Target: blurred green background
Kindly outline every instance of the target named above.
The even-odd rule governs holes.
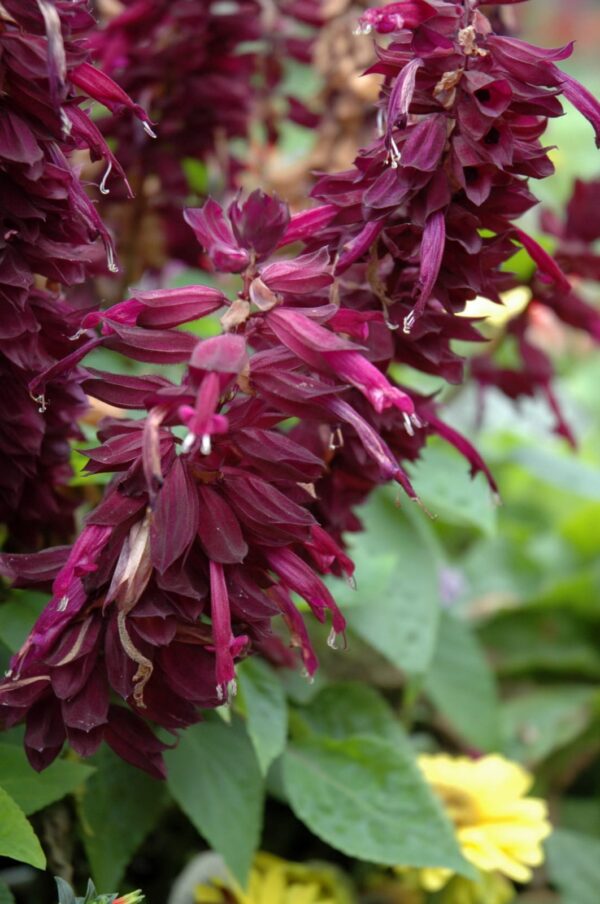
[[[347,538],[357,565],[357,591],[335,581],[335,594],[350,623],[347,653],[328,651],[321,631],[313,634],[323,666],[314,686],[291,674],[284,679],[289,707],[310,710],[310,702],[328,683],[360,679],[381,691],[412,735],[417,749],[498,750],[536,772],[536,791],[548,798],[557,830],[548,844],[548,871],[520,901],[599,904],[600,872],[600,355],[590,342],[563,329],[546,336],[557,367],[556,392],[579,443],[575,452],[552,434],[552,418],[543,400],[529,400],[516,406],[492,389],[480,418],[473,388],[451,391],[445,419],[470,437],[489,464],[500,487],[501,505],[494,500],[482,476],[472,480],[462,457],[441,443],[432,443],[411,474],[428,512],[413,505],[393,489],[378,492],[361,513],[367,532]],[[128,860],[161,817],[162,828],[150,834],[131,865],[127,882],[146,885],[152,903],[163,900],[170,881],[199,841],[188,824],[171,810],[163,819],[164,799],[148,781],[104,754],[95,761],[99,794],[76,798],[79,819],[90,825],[110,825],[111,846],[84,839],[87,858],[107,884],[120,882]],[[600,0],[540,0],[509,9],[522,22],[524,37],[548,47],[576,37],[575,58],[564,66],[599,94]],[[550,125],[547,144],[559,146],[553,153],[556,175],[534,187],[543,205],[561,212],[576,178],[600,177],[600,163],[590,125],[572,109]],[[270,774],[267,847],[300,856],[324,851],[298,829],[279,800],[278,774]],[[0,666],[20,643],[45,598],[18,592],[0,610]],[[284,142],[295,155],[311,143],[306,131],[293,126],[284,133]],[[103,351],[95,355],[95,366],[118,366],[114,355]],[[189,270],[177,275],[177,282],[207,281],[204,274]],[[78,475],[75,483],[91,484],[92,498],[99,480]],[[600,286],[588,286],[585,292],[600,305]],[[429,391],[441,388],[436,379],[421,380],[420,386]],[[126,825],[130,815],[140,807],[139,826]],[[528,227],[536,232],[538,213],[528,215]],[[216,325],[202,325],[198,335],[208,335]],[[560,895],[548,892],[548,876]],[[85,460],[73,453],[79,472]]]

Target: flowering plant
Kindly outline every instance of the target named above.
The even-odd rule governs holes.
[[[255,184],[267,173],[260,147],[283,147],[288,126],[313,129],[328,117],[305,106],[290,78],[307,78],[323,24],[348,11],[348,3],[284,0],[190,3],[102,2],[100,27],[78,1],[40,0],[24,5],[0,2],[2,178],[8,197],[0,272],[6,305],[0,361],[8,376],[0,438],[8,462],[0,483],[6,538],[0,572],[11,584],[0,610],[0,723],[10,744],[0,744],[0,798],[10,827],[0,851],[36,867],[85,856],[99,885],[117,887],[129,862],[131,887],[146,885],[146,868],[131,857],[159,825],[172,878],[195,848],[184,814],[225,863],[227,880],[198,885],[206,901],[267,897],[335,901],[339,891],[303,865],[257,853],[267,799],[266,849],[297,859],[338,858],[352,877],[341,894],[425,902],[506,904],[528,882],[563,889],[569,837],[552,836],[544,800],[527,797],[534,765],[550,798],[557,792],[552,756],[576,741],[576,779],[592,783],[596,651],[586,634],[596,587],[585,512],[559,523],[502,464],[530,467],[536,480],[552,472],[552,447],[514,450],[516,440],[473,442],[469,413],[493,420],[504,401],[541,400],[559,438],[585,438],[577,405],[563,406],[553,376],[558,344],[585,360],[598,337],[596,183],[578,182],[564,218],[546,210],[535,227],[533,184],[554,171],[544,134],[568,100],[600,136],[600,103],[560,66],[573,46],[545,50],[519,38],[504,6],[469,0],[408,0],[352,10],[357,37],[376,41],[369,72],[382,88],[356,133],[370,135],[348,170],[317,173],[310,202],[297,209]],[[112,201],[96,207],[83,183],[100,157],[106,166],[99,190]],[[70,440],[86,435],[85,468],[70,487]],[[519,516],[496,513],[499,491],[517,485]],[[577,486],[572,460],[559,457],[557,483]],[[147,253],[147,218],[161,234],[161,256]],[[540,688],[541,721],[528,682],[546,681],[548,672],[560,688]],[[579,479],[593,494],[599,481],[591,464]],[[485,544],[499,520],[511,541]],[[171,904],[190,904],[176,883]],[[35,812],[44,849],[26,819]],[[511,615],[524,609],[515,642]],[[140,892],[105,901],[135,904]],[[203,267],[181,276],[182,260]],[[104,900],[90,883],[85,901]],[[65,904],[78,900],[59,882]],[[545,736],[554,718],[558,743]],[[152,892],[167,900],[161,878]]]
[[[261,851],[255,859],[249,880],[247,893],[233,880],[224,879],[216,875],[196,888],[195,897],[197,904],[224,904],[232,894],[235,904],[261,904],[269,899],[270,904],[289,904],[294,901],[298,904],[351,904],[351,898],[343,877],[330,867],[318,864],[305,865],[285,861]]]
[[[0,521],[7,526],[12,543],[23,548],[37,548],[42,543],[66,539],[72,531],[75,502],[65,491],[69,478],[69,440],[79,437],[77,422],[87,408],[78,371],[49,380],[47,395],[52,407],[30,396],[29,383],[40,371],[49,368],[72,350],[70,338],[77,331],[79,312],[65,297],[61,288],[75,285],[96,269],[117,270],[113,240],[79,178],[71,155],[85,151],[95,159],[104,159],[109,170],[124,173],[90,116],[86,103],[92,98],[114,110],[130,108],[148,129],[147,116],[116,84],[90,64],[86,37],[94,22],[83,2],[55,3],[48,0],[25,4],[9,0],[0,7],[0,76],[3,87],[0,175],[3,196],[0,256],[0,293],[2,301],[0,368],[6,391],[2,399]]]
[[[135,891],[122,896],[116,894],[98,894],[92,880],[89,881],[85,897],[80,897],[76,898],[72,889],[62,878],[57,878],[56,881],[59,897],[58,904],[142,904],[146,900],[140,890]]]
[[[104,737],[125,758],[159,775],[161,748],[139,716],[174,730],[196,721],[198,705],[207,708],[227,699],[234,684],[234,659],[260,645],[270,613],[282,612],[310,675],[317,662],[289,592],[301,594],[321,621],[332,611],[332,644],[345,625],[331,594],[311,570],[352,574],[353,565],[338,545],[341,531],[351,523],[351,507],[374,485],[393,478],[417,498],[400,460],[417,456],[428,433],[437,433],[465,453],[473,469],[491,475],[473,447],[439,418],[434,403],[390,382],[385,373],[389,360],[410,361],[415,369],[431,369],[433,328],[438,374],[456,381],[462,368],[449,340],[478,338],[470,323],[455,316],[476,293],[495,299],[511,281],[501,269],[519,241],[534,258],[543,277],[565,292],[571,287],[556,262],[512,221],[534,202],[526,182],[549,173],[549,160],[538,139],[545,122],[534,119],[561,113],[557,95],[564,92],[597,127],[600,107],[553,63],[569,52],[544,52],[494,32],[477,4],[417,3],[405,17],[392,6],[364,13],[360,29],[395,33],[378,66],[389,84],[382,106],[382,135],[358,159],[354,171],[320,179],[314,192],[326,204],[291,217],[285,205],[257,191],[223,209],[211,199],[185,216],[216,271],[241,274],[242,288],[221,319],[224,334],[199,343],[172,328],[212,313],[229,303],[222,291],[201,287],[145,292],[82,319],[81,333],[99,325],[102,330],[64,360],[36,377],[30,387],[44,399],[47,380],[100,344],[145,362],[189,364],[183,383],[97,374],[84,384],[88,392],[123,409],[146,408],[145,420],[109,422],[99,435],[104,445],[91,452],[91,470],[121,472],[66,559],[58,553],[40,574],[29,558],[5,560],[6,573],[21,580],[53,580],[53,599],[13,663],[0,697],[6,723],[27,719],[26,750],[33,765],[42,769],[58,755],[66,736],[82,755],[91,755]],[[360,472],[364,489],[361,495],[336,485],[336,511],[328,511],[326,485]],[[276,248],[303,241],[309,250],[292,259],[268,261]],[[254,611],[239,611],[237,633],[231,622],[238,594],[255,598]],[[189,673],[207,676],[189,685],[173,674],[187,656]],[[134,707],[132,713],[110,704],[110,688]],[[275,428],[292,416],[300,422],[288,435]],[[247,448],[264,430],[261,455]],[[211,631],[201,620],[208,591]],[[280,464],[285,455],[295,460],[293,476]],[[523,340],[520,348],[528,360],[536,353]],[[179,426],[188,430],[182,441],[172,433]],[[317,498],[318,518],[308,510]],[[443,265],[452,248],[452,269]]]

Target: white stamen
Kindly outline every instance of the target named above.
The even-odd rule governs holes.
[[[357,36],[368,35],[372,33],[373,27],[370,23],[366,22],[358,22],[353,30],[353,34]]]
[[[72,129],[72,123],[70,119],[66,114],[64,110],[61,107],[60,113],[61,123],[62,127],[63,137],[67,138],[70,136]]]
[[[69,597],[65,595],[61,599],[58,605],[58,611],[63,613],[66,609],[68,605],[69,601]]]
[[[344,444],[343,434],[341,428],[337,427],[335,431],[331,433],[329,443],[329,450],[334,451],[338,449],[343,448]]]
[[[230,702],[231,698],[237,696],[237,681],[233,678],[227,685],[219,684],[216,687],[218,700],[224,705],[228,704]]]
[[[108,195],[110,192],[106,184],[113,167],[112,161],[109,161],[108,166],[100,183],[99,188],[100,192],[104,195]]]
[[[38,410],[39,413],[43,413],[46,411],[47,405],[44,393],[40,394],[42,395],[32,396],[33,401],[39,405]]]
[[[201,455],[209,455],[212,450],[211,436],[208,434],[203,434],[201,441]]]
[[[355,575],[347,574],[346,573],[345,578],[346,582],[350,588],[354,591],[358,590],[357,589],[357,583],[356,578],[353,576]]]
[[[5,671],[4,676],[5,678],[9,678],[11,677],[13,673],[12,669],[7,669],[9,670]]]
[[[302,677],[303,677],[307,680],[310,685],[314,684],[314,676],[309,674],[308,670],[305,668],[303,668],[302,673]]]
[[[414,431],[410,416],[405,412],[403,412],[403,417],[404,425],[405,429],[409,436],[414,436]]]
[[[77,340],[87,333],[87,329],[80,328],[76,333],[69,337],[69,341],[75,341]]]
[[[327,646],[334,650],[338,649],[336,641],[337,641],[337,635],[334,629],[332,628],[328,636],[327,641]]]
[[[145,131],[151,138],[156,139],[157,137],[156,133],[153,130],[149,124],[145,121],[143,121],[142,124]]]
[[[399,164],[401,160],[401,152],[393,136],[390,134],[390,139],[391,149],[388,155],[388,160],[392,169],[397,169]]]
[[[413,326],[414,326],[416,319],[415,314],[413,309],[404,319],[403,324],[403,333],[407,335],[411,332]]]
[[[184,439],[182,443],[182,451],[185,455],[190,451],[194,444],[196,440],[196,436],[193,432],[189,432]]]
[[[119,272],[119,268],[115,258],[114,250],[112,246],[108,240],[105,244],[107,260],[107,265],[110,272],[115,273]]]
[[[377,112],[377,118],[376,122],[379,135],[381,136],[385,133],[385,128],[386,112],[383,108],[379,108]]]

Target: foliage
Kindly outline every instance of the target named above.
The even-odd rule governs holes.
[[[145,887],[148,902],[237,904],[395,902],[410,904],[505,904],[538,900],[516,886],[535,867],[534,887],[552,904],[591,904],[597,898],[600,833],[600,642],[600,443],[599,368],[590,339],[598,340],[597,246],[575,234],[577,204],[563,210],[574,175],[565,152],[543,198],[559,214],[556,220],[478,220],[477,247],[442,257],[439,218],[410,197],[410,223],[384,207],[391,182],[423,148],[402,133],[428,110],[408,115],[407,96],[430,77],[423,63],[400,75],[393,55],[379,66],[388,81],[383,97],[398,126],[357,159],[368,177],[341,215],[335,178],[320,181],[321,206],[290,218],[283,205],[259,193],[221,208],[215,201],[187,214],[201,245],[177,229],[185,198],[228,193],[246,162],[246,185],[268,172],[263,156],[295,153],[329,123],[316,98],[310,53],[316,33],[325,28],[317,3],[277,3],[277,26],[259,35],[255,0],[234,0],[239,15],[222,56],[209,36],[226,22],[188,20],[177,37],[195,46],[194,27],[211,51],[193,62],[203,74],[253,72],[214,115],[225,127],[196,135],[192,158],[176,100],[179,85],[167,78],[186,58],[170,56],[169,29],[178,4],[140,5],[98,37],[106,69],[126,77],[110,43],[120,31],[130,58],[126,87],[143,106],[146,80],[169,133],[137,155],[137,120],[102,118],[110,162],[118,140],[131,183],[142,155],[145,167],[137,227],[143,237],[154,216],[162,224],[161,267],[171,254],[195,269],[157,268],[150,240],[128,262],[128,275],[145,276],[126,302],[112,284],[106,294],[118,303],[81,321],[92,353],[79,371],[84,345],[72,327],[74,357],[64,372],[47,361],[28,376],[51,388],[57,376],[98,395],[94,406],[125,405],[99,427],[94,412],[83,424],[84,444],[67,417],[74,475],[66,492],[67,467],[54,487],[69,521],[76,500],[88,524],[68,555],[59,548],[23,558],[23,514],[9,516],[1,572],[23,586],[5,587],[0,610],[0,664],[17,684],[0,741],[0,882],[1,904],[57,904],[41,871],[59,866],[92,879],[83,899],[59,878],[59,904],[138,904],[141,892],[98,895],[95,888]],[[542,826],[517,872],[469,856],[460,810],[466,789],[444,795],[423,765],[441,751],[471,763],[512,761],[531,773]],[[470,319],[456,326],[466,272],[473,293],[520,286],[479,328],[491,341],[473,351]],[[549,60],[543,64],[548,94],[518,102],[542,104],[544,115],[559,115],[552,98],[560,86],[596,123],[594,106]],[[406,22],[433,41],[432,18],[445,3],[401,2]],[[398,28],[396,4],[362,17],[362,31]],[[551,130],[570,146],[581,127],[571,113]],[[87,619],[72,636],[61,616],[73,599]],[[193,872],[196,855],[208,849],[220,855],[210,874]],[[295,62],[271,73],[262,63],[287,46]],[[311,609],[320,621],[331,612],[331,643],[303,618]],[[123,223],[118,190],[102,207],[108,222]],[[68,713],[74,696],[60,690],[65,677],[91,695]],[[220,482],[206,478],[213,450],[224,450]],[[332,327],[322,312],[341,292],[342,319]],[[520,164],[534,177],[546,166],[532,148]],[[544,798],[556,829],[546,842],[546,864],[537,848],[546,831]],[[452,312],[443,324],[429,294],[437,291]],[[470,318],[490,309],[478,297],[466,308]],[[463,208],[486,211],[486,201],[473,194]],[[424,194],[440,189],[423,166]],[[457,223],[449,216],[445,238],[456,245]],[[97,444],[85,472],[80,450]],[[346,11],[355,23],[364,5],[348,3]],[[190,487],[202,483],[203,515]],[[79,88],[95,96],[89,70]],[[322,97],[338,97],[341,87],[325,85]],[[464,355],[470,377],[457,386]],[[508,166],[503,187],[520,183]],[[225,133],[232,156],[220,158]],[[192,89],[184,101],[199,112]],[[565,290],[559,266],[572,277]],[[472,806],[483,810],[481,787]],[[63,99],[74,107],[70,82]],[[160,52],[160,67],[144,65]],[[366,112],[359,129],[372,130]]]
[[[46,859],[36,835],[20,807],[4,790],[0,788],[0,805],[2,809],[2,822],[0,830],[0,855],[27,863],[42,870],[46,863]]]

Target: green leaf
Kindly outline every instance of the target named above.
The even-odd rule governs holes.
[[[284,59],[283,79],[279,86],[281,93],[287,96],[292,96],[304,100],[309,104],[319,92],[323,85],[322,77],[315,67],[309,67],[292,59]]]
[[[441,618],[437,647],[431,667],[425,678],[424,689],[435,705],[464,739],[474,746],[486,750],[496,749],[499,742],[499,699],[494,674],[474,633],[466,622],[444,612]]]
[[[0,605],[0,638],[13,653],[20,648],[49,599],[48,595],[31,591],[11,590],[9,600]]]
[[[537,265],[524,246],[521,246],[519,251],[501,265],[501,270],[514,273],[518,276],[521,285],[527,286],[537,270]],[[555,251],[557,243],[556,238],[541,233],[535,232],[532,236],[543,248],[551,254]]]
[[[190,188],[194,192],[199,195],[207,195],[209,188],[209,183],[207,166],[201,161],[194,158],[183,158],[182,162],[182,166]]]
[[[471,547],[460,561],[460,567],[463,572],[469,599],[476,599],[488,597],[500,603],[507,604],[523,598],[536,590],[539,585],[539,573],[528,557],[521,545],[517,545],[501,533],[493,538],[481,538]]]
[[[587,835],[593,835],[600,838],[600,798],[563,797],[559,806],[559,821],[562,828],[582,831]]]
[[[600,468],[585,462],[580,457],[563,455],[551,449],[539,446],[516,449],[511,458],[523,467],[534,477],[540,481],[563,490],[572,495],[579,495],[588,501],[595,500],[600,500]]]
[[[36,772],[30,765],[22,748],[14,745],[1,743],[0,748],[0,785],[8,792],[27,815],[32,814],[75,790],[85,782],[94,771],[92,767],[75,762],[64,760],[57,760],[41,773]]]
[[[285,787],[292,809],[314,834],[346,855],[381,864],[421,867],[443,867],[470,874],[470,869],[460,854],[452,828],[421,774],[411,753],[399,745],[363,737],[341,740],[313,736],[290,745],[283,759]]]
[[[505,739],[504,748],[508,756],[529,764],[536,764],[558,749],[567,745],[585,731],[598,707],[599,695],[596,688],[590,687],[565,686],[548,689],[539,689],[515,698],[505,703],[502,709],[503,732]]]
[[[82,839],[96,885],[100,888],[117,888],[130,859],[149,832],[153,829],[164,808],[168,797],[164,785],[124,762],[107,748],[102,748],[94,758],[95,772],[86,784],[81,794],[77,796],[77,808],[81,829]]]
[[[597,562],[593,567],[589,568],[581,566],[573,573],[558,577],[546,587],[534,594],[531,599],[529,605],[533,608],[539,609],[552,608],[562,608],[568,613],[577,616],[591,617],[595,622],[600,615],[600,570]]]
[[[519,251],[501,265],[501,270],[515,273],[523,285],[527,285],[536,271],[536,264],[525,249],[521,248]]]
[[[596,529],[600,519],[600,502],[587,502],[582,504],[564,518],[560,526],[561,537],[567,540],[577,551],[581,555],[596,560],[600,550],[600,538]]]
[[[551,879],[561,893],[561,904],[597,904],[600,885],[600,840],[583,834],[565,830],[556,830],[546,843],[548,863],[548,871]]]
[[[574,618],[571,612],[561,609],[543,609],[531,607],[523,607],[517,610],[501,613],[485,625],[481,632],[486,646],[490,651],[497,666],[503,674],[520,675],[539,670],[547,674],[565,676],[572,680],[577,677],[600,681],[600,654],[589,624]]]
[[[76,904],[76,901],[74,892],[70,885],[61,877],[55,877],[55,880],[59,897],[58,904]]]
[[[222,329],[219,318],[215,316],[206,316],[198,320],[193,321],[185,325],[186,331],[198,336],[203,339],[219,335]]]
[[[22,746],[24,742],[25,732],[25,725],[22,723],[10,729],[4,729],[1,734],[2,743],[13,746]]]
[[[398,551],[395,547],[376,551],[371,549],[366,532],[356,537],[346,537],[350,553],[356,567],[355,576],[355,585],[336,577],[327,576],[326,582],[339,605],[346,615],[354,617],[354,611],[363,607],[365,598],[375,601],[379,605],[385,601],[397,575],[400,565]],[[388,546],[391,547],[390,539],[388,536]],[[402,531],[402,524],[397,530]]]
[[[0,641],[0,675],[6,673],[9,669],[10,660],[12,656],[11,652],[1,639]]]
[[[322,670],[318,670],[315,675],[313,680],[308,679],[299,669],[282,669],[279,676],[280,681],[289,700],[301,704],[305,704],[314,698],[324,684],[325,680]]]
[[[403,729],[388,704],[375,689],[357,682],[344,682],[325,687],[308,705],[296,711],[296,715],[311,731],[333,739],[343,739],[355,737],[374,737],[400,745],[408,744],[408,740]]]
[[[316,134],[314,130],[297,124],[284,118],[281,123],[278,147],[281,154],[289,161],[295,161],[307,159],[315,147],[316,139]],[[303,67],[306,72],[308,67]]]
[[[392,495],[379,491],[358,513],[365,526],[365,532],[351,542],[350,551],[357,565],[356,577],[358,589],[352,595],[354,604],[344,607],[349,627],[393,664],[409,673],[421,673],[427,669],[434,652],[439,616],[439,591],[437,567],[431,551],[413,522],[396,505]],[[346,598],[341,597],[340,601],[343,607]]]
[[[95,886],[92,880],[90,879],[87,886],[85,898],[81,899],[77,899],[79,904],[96,904],[98,898],[98,894]],[[109,902],[104,900],[106,898],[114,898],[113,894],[107,895],[101,895],[100,898],[103,904],[109,904]],[[99,900],[97,904],[101,904]]]
[[[476,528],[489,535],[495,532],[497,520],[497,508],[488,484],[483,475],[471,476],[469,465],[459,453],[446,445],[430,444],[423,450],[418,461],[408,467],[414,488],[428,509],[442,521],[454,525]]]
[[[8,886],[4,882],[0,881],[0,904],[15,904],[15,900]]]
[[[0,787],[0,855],[28,864],[38,869],[44,869],[46,865],[46,859],[38,839],[19,805]]]
[[[190,728],[183,734],[177,747],[165,755],[169,769],[169,787],[175,799],[200,833],[217,853],[221,854],[232,873],[241,884],[245,885],[253,858],[259,844],[262,822],[264,791],[263,777],[250,740],[237,724],[230,727],[221,722],[205,722]]]
[[[247,731],[253,745],[262,772],[265,776],[270,765],[284,751],[287,735],[287,723],[288,719],[287,704],[284,690],[277,674],[265,661],[253,656],[241,663],[237,670],[239,686],[237,702],[246,716]]]

